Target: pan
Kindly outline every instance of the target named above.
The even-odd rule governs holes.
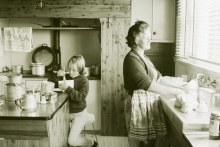
[[[34,50],[32,57],[32,61],[35,63],[41,63],[45,65],[45,69],[49,69],[50,68],[54,66],[52,65],[54,65],[56,61],[56,57],[55,53],[51,48],[46,45],[48,44],[41,44],[43,45],[39,47]]]

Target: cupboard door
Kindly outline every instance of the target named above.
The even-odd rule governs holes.
[[[140,20],[146,21],[151,27],[152,29],[152,42],[169,42],[173,43],[174,41],[175,21],[175,0],[132,0],[131,11],[131,24],[134,24],[135,21]]]
[[[132,25],[138,20],[142,20],[146,22],[151,26],[152,26],[152,8],[153,10],[152,4],[153,4],[152,0],[132,0],[131,13],[131,25]]]
[[[175,20],[175,1],[173,0],[153,0],[153,12],[152,37],[152,41],[155,42],[174,42]]]

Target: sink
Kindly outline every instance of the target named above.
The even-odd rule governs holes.
[[[198,132],[201,133],[208,134],[209,126],[209,120],[211,115],[211,111],[201,113],[199,112],[193,111],[188,113],[184,113],[180,112],[180,108],[174,106],[175,101],[175,97],[171,95],[167,96],[162,96],[161,99],[163,109],[165,113],[170,120],[176,128],[177,129],[185,134],[198,134]]]

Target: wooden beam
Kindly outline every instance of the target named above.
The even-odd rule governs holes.
[[[130,0],[43,0],[43,2],[47,5],[110,5],[129,5],[131,4]],[[31,5],[37,5],[35,4],[41,0],[1,0],[0,3],[0,5],[24,5],[22,4]]]
[[[130,6],[124,6],[104,5],[49,5],[42,8],[39,8],[34,5],[20,5],[8,6],[0,5],[0,17],[4,18],[11,17],[39,17],[43,18],[50,17],[72,18],[92,18],[113,17],[130,17]]]
[[[126,130],[124,112],[124,103],[125,93],[123,77],[123,61],[125,56],[130,49],[127,47],[125,38],[127,34],[128,29],[130,25],[130,18],[112,18],[108,19],[103,17],[101,20],[101,30],[102,34],[101,45],[102,50],[101,53],[101,65],[102,69],[101,80],[101,96],[102,100],[101,123],[101,128],[102,126],[101,133],[102,135],[115,136],[122,136],[127,135]]]

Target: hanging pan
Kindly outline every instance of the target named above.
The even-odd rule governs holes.
[[[48,44],[41,44],[43,45],[39,47],[34,50],[32,57],[32,61],[35,63],[40,63],[44,64],[46,69],[48,70],[49,69],[54,65],[56,61],[56,57],[55,53],[51,48],[46,45]]]

